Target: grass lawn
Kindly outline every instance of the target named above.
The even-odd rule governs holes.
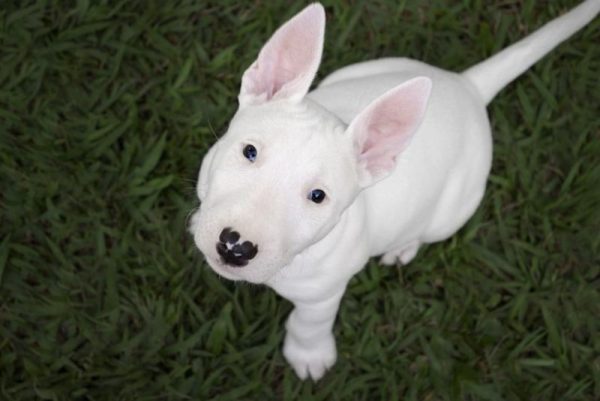
[[[553,52],[503,92],[490,104],[496,153],[485,200],[469,223],[450,240],[423,248],[411,265],[395,268],[378,266],[375,260],[349,284],[335,327],[339,356],[336,366],[318,383],[298,381],[282,356],[283,323],[292,306],[264,287],[226,282],[208,269],[186,230],[187,218],[197,203],[194,186],[201,159],[234,112],[240,77],[274,29],[304,6],[304,2],[168,0],[167,1],[4,1],[0,3],[0,400],[541,400],[600,400],[600,18]],[[322,76],[345,64],[382,56],[408,56],[453,70],[463,69],[524,36],[579,2],[574,0],[447,0],[345,1],[326,1],[328,23]]]

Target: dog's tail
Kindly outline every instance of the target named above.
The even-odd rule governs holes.
[[[492,100],[497,93],[560,43],[568,38],[595,18],[600,10],[600,0],[586,0],[567,13],[551,21],[530,35],[480,63],[469,68],[462,74],[476,87],[486,104]]]

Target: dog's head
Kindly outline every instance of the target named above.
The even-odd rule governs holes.
[[[393,89],[372,103],[347,126],[334,115],[305,97],[318,69],[322,53],[325,19],[322,5],[312,4],[279,28],[262,49],[257,59],[244,73],[239,98],[239,108],[232,120],[226,133],[209,151],[202,162],[197,190],[202,207],[192,217],[190,229],[197,245],[215,272],[229,279],[241,279],[256,283],[265,282],[305,250],[326,236],[333,228],[360,191],[388,175],[395,166],[395,159],[406,146],[422,118],[431,86],[428,78],[418,78]]]

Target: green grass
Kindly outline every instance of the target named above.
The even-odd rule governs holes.
[[[46,1],[1,2],[0,15],[0,399],[11,400],[533,400],[600,400],[600,121],[599,117],[600,25],[599,18],[501,93],[490,106],[496,143],[492,174],[483,204],[464,229],[448,241],[423,248],[412,264],[401,268],[382,267],[373,262],[350,283],[335,328],[340,359],[318,384],[298,381],[280,353],[284,322],[292,306],[267,288],[227,282],[209,271],[185,230],[187,216],[197,204],[193,188],[202,155],[223,131],[235,110],[240,76],[272,31],[305,3],[181,0],[111,3],[81,0],[76,2]],[[384,56],[407,56],[459,71],[520,38],[578,3],[574,0],[351,1],[327,1],[328,25],[321,76],[351,62]]]

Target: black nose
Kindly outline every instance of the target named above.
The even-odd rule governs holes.
[[[240,238],[240,234],[228,227],[228,228],[223,229],[219,237],[219,241],[216,245],[217,252],[221,256],[221,260],[226,264],[235,267],[241,267],[246,265],[248,261],[255,257],[258,251],[258,247],[249,241],[245,241],[239,244]]]

